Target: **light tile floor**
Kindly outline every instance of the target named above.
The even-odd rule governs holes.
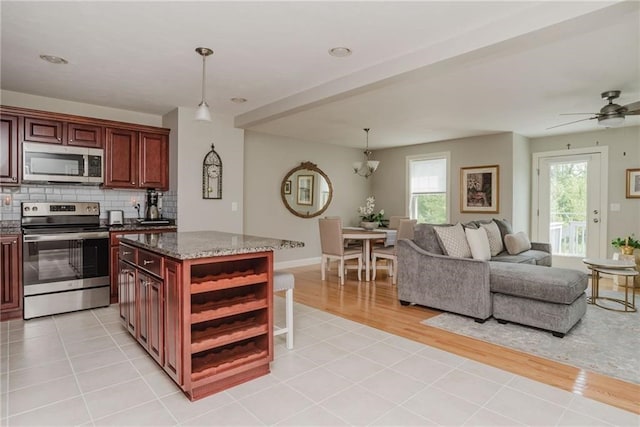
[[[640,419],[637,415],[421,344],[296,303],[295,308],[295,349],[286,350],[283,336],[276,337],[275,357],[270,374],[196,402],[190,402],[120,325],[116,305],[106,308],[24,321],[0,323],[1,341],[1,426],[39,425],[132,426],[279,425],[283,426],[406,425],[510,426],[519,425],[554,426],[639,426]],[[283,298],[276,297],[276,322],[282,321],[284,310]]]

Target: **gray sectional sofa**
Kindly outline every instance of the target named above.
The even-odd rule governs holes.
[[[505,251],[495,255],[488,261],[445,255],[433,225],[417,224],[413,240],[406,239],[398,241],[398,298],[403,305],[412,303],[469,316],[481,323],[492,316],[501,323],[508,321],[551,331],[554,335],[562,337],[581,319],[586,311],[587,274],[577,270],[551,267],[551,248],[549,244],[531,242],[531,249],[514,255]],[[501,238],[512,233],[509,223],[502,220],[493,220],[499,225]]]

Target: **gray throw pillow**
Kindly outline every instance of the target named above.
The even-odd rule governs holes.
[[[453,226],[444,227],[438,226],[434,226],[434,229],[442,246],[443,252],[448,256],[464,258],[471,258],[472,256],[466,237],[465,232],[461,224],[458,223]]]
[[[507,219],[502,219],[502,220],[494,218],[493,220],[497,225],[499,229],[503,239],[508,234],[513,234],[513,231],[512,226],[510,223]]]
[[[488,239],[491,252],[491,256],[495,256],[504,250],[504,248],[502,236],[497,224],[493,221],[486,223],[480,223],[481,228],[484,228],[487,234]]]
[[[520,232],[513,234],[507,234],[505,237],[504,242],[507,250],[510,255],[515,255],[528,250],[531,249],[531,243],[526,233],[524,232]]]

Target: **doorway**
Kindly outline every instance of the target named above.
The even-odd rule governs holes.
[[[532,237],[537,241],[550,242],[552,247],[553,265],[557,267],[571,268],[586,271],[582,258],[601,258],[606,257],[607,220],[606,216],[607,196],[607,147],[595,147],[588,149],[581,149],[558,152],[536,153],[533,157],[534,184]]]

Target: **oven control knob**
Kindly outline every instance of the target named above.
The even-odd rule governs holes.
[[[37,211],[38,210],[37,206],[35,206],[31,209],[34,211]]]
[[[27,206],[23,209],[27,212],[29,212],[31,210],[29,206]]]

